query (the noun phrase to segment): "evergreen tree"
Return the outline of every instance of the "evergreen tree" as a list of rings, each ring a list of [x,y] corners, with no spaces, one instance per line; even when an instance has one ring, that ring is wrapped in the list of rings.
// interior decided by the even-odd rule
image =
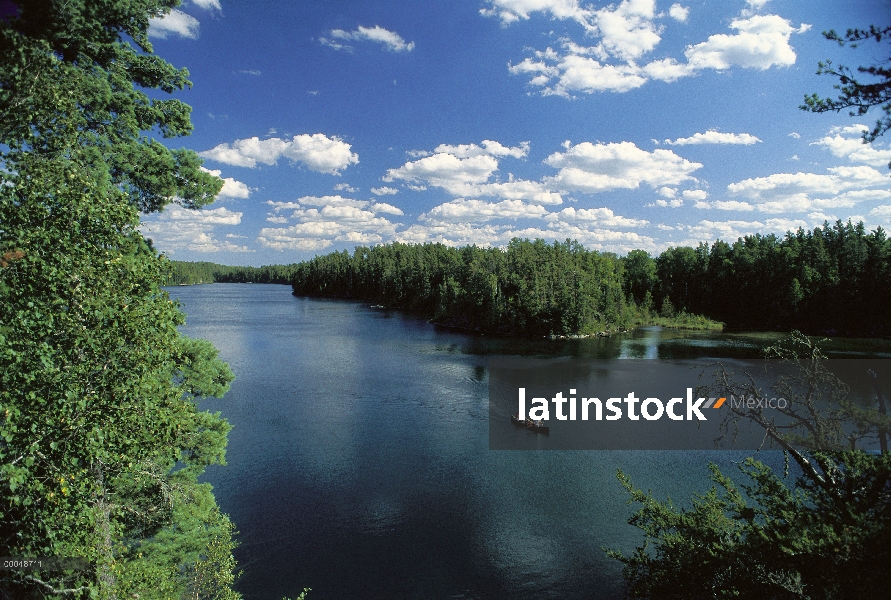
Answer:
[[[0,587],[17,598],[176,598],[188,592],[197,598],[236,598],[232,590],[232,524],[218,509],[208,486],[196,481],[206,465],[223,462],[228,425],[219,415],[197,410],[199,397],[223,395],[233,376],[209,343],[182,337],[176,332],[184,317],[160,286],[167,280],[169,265],[138,232],[139,212],[160,210],[172,200],[195,209],[213,200],[223,181],[200,170],[201,160],[190,150],[170,150],[145,132],[166,138],[190,133],[189,107],[176,99],[151,99],[140,88],[172,92],[190,85],[186,73],[153,54],[147,35],[149,18],[164,14],[178,3],[174,0],[18,0],[0,22],[0,323],[0,553],[7,556],[86,557],[89,567],[83,571],[0,571]]]

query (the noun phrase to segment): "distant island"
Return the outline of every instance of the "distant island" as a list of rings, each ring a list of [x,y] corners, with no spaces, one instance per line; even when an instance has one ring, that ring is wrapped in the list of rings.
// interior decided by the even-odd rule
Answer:
[[[670,247],[655,258],[643,250],[634,250],[623,256],[586,249],[577,241],[512,240],[506,248],[452,247],[437,243],[415,244],[394,243],[330,253],[297,264],[256,267],[241,267],[172,261],[171,285],[216,282],[290,283],[295,295],[363,300],[381,306],[404,310],[445,326],[493,334],[540,336],[581,336],[603,334],[643,325],[696,329],[789,330],[835,335],[887,336],[891,329],[891,244],[881,227],[868,233],[862,223],[838,222],[781,236],[758,234],[741,238],[732,244],[720,240],[695,247]]]

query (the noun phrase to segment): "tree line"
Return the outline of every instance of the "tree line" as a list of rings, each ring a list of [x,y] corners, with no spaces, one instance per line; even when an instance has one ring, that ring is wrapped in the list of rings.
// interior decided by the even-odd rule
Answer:
[[[862,223],[838,222],[808,231],[802,230],[782,236],[757,234],[743,237],[731,244],[719,240],[708,246],[670,248],[654,259],[642,251],[632,251],[625,260],[627,288],[636,302],[642,305],[668,302],[689,312],[706,315],[736,329],[794,329],[821,333],[833,330],[843,333],[884,336],[891,328],[891,244],[882,227],[868,233]]]
[[[294,265],[268,265],[259,267],[247,266],[231,266],[207,262],[170,261],[170,269],[166,285],[189,285],[207,283],[264,283],[289,284],[294,270]]]
[[[870,335],[887,335],[891,325],[891,242],[880,227],[868,233],[862,223],[838,222],[782,236],[754,234],[730,244],[721,240],[693,247],[671,247],[655,257],[643,250],[633,250],[624,257],[588,250],[575,241],[549,243],[515,239],[504,249],[475,247],[454,248],[439,244],[410,245],[398,243],[331,253],[288,267],[295,295],[361,299],[416,312],[443,324],[489,332],[536,335],[585,333],[651,322],[707,326],[709,320],[723,322],[728,328],[753,330],[774,329]],[[702,315],[698,322],[689,315]]]
[[[646,318],[633,303],[629,304],[623,277],[623,261],[614,254],[588,250],[575,241],[548,243],[540,239],[534,241],[513,239],[505,249],[470,246],[456,248],[437,243],[414,245],[396,243],[371,247],[357,247],[352,255],[345,251],[328,254],[296,265],[291,282],[295,295],[360,299],[414,312],[443,325],[500,334],[553,335],[587,334],[629,326]]]

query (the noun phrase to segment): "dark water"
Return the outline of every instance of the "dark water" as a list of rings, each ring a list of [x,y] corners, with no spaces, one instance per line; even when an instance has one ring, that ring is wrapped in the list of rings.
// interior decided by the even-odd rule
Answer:
[[[707,462],[716,462],[731,476],[743,455],[729,452],[553,451],[489,451],[487,361],[494,356],[578,356],[604,358],[637,358],[757,355],[757,349],[778,336],[680,334],[651,329],[606,339],[556,341],[484,338],[441,329],[421,321],[359,303],[294,298],[286,285],[220,284],[169,289],[187,312],[187,335],[212,340],[238,377],[225,399],[205,401],[202,407],[221,411],[232,425],[226,467],[210,467],[205,479],[213,484],[218,502],[242,532],[236,556],[245,574],[237,587],[248,600],[295,596],[304,586],[312,588],[311,600],[421,598],[537,599],[622,598],[620,565],[604,556],[603,547],[630,549],[641,540],[637,530],[625,523],[631,510],[616,479],[617,468],[629,473],[636,485],[687,506],[691,493],[709,489]],[[779,455],[762,453],[762,461],[780,465]]]

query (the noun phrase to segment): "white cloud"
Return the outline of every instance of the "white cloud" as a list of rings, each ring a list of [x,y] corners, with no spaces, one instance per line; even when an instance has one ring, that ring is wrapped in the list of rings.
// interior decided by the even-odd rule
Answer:
[[[844,127],[835,127],[831,129],[828,135],[811,144],[824,146],[835,156],[845,158],[853,162],[858,162],[879,167],[884,167],[891,163],[891,149],[880,150],[873,144],[864,143],[862,137],[863,133],[868,132],[869,127],[858,124]]]
[[[663,197],[666,198],[674,198],[676,195],[676,189],[668,187],[663,187],[656,191]]]
[[[398,168],[388,170],[382,179],[387,182],[401,180],[410,183],[422,183],[427,182],[431,185],[442,188],[455,195],[474,195],[474,186],[487,182],[490,177],[498,168],[498,160],[489,155],[471,156],[463,159],[448,153],[439,153],[414,161],[410,161]]]
[[[189,210],[173,203],[160,213],[144,219],[140,227],[141,232],[147,237],[151,238],[158,250],[174,254],[181,249],[204,253],[221,252],[251,252],[248,247],[235,244],[227,240],[221,241],[215,237],[214,232],[217,226],[232,226],[240,224],[243,213],[232,211],[224,207],[213,209]]]
[[[578,0],[486,0],[490,7],[481,9],[480,13],[485,16],[499,17],[504,25],[521,20],[529,20],[531,13],[542,12],[556,19],[572,19],[588,27],[589,12],[581,7]]]
[[[673,199],[658,199],[653,203],[645,205],[647,207],[656,207],[679,208],[684,206],[684,200],[679,198]]]
[[[393,214],[391,215],[403,216],[404,212],[400,209],[390,204],[386,203],[377,202],[370,205],[369,209],[373,212],[376,213]]]
[[[886,189],[867,189],[881,186],[887,188],[888,178],[872,167],[863,166],[835,167],[827,169],[828,174],[800,173],[779,173],[764,177],[754,178],[728,185],[728,193],[745,197],[754,202],[754,209],[767,213],[811,212],[810,211],[853,207],[860,202],[879,200],[891,197],[891,193]]]
[[[699,209],[712,209],[734,211],[740,211],[749,212],[755,210],[755,208],[751,203],[740,201],[716,201],[712,202],[698,201],[693,205]]]
[[[694,247],[700,242],[710,243],[717,239],[728,241],[734,241],[739,238],[757,233],[764,234],[772,233],[782,235],[789,231],[795,232],[799,227],[807,229],[811,224],[801,219],[790,219],[774,218],[761,221],[748,221],[736,220],[720,221],[702,220],[698,224],[682,226],[690,238],[671,244],[677,246],[689,245]]]
[[[689,64],[695,69],[712,69],[723,70],[735,66],[764,70],[776,65],[787,66],[795,63],[796,55],[789,43],[791,34],[806,31],[806,25],[796,30],[789,21],[776,15],[760,15],[745,19],[736,19],[730,23],[730,28],[740,32],[736,34],[718,34],[710,36],[706,41],[686,48],[685,53]]]
[[[191,3],[203,9],[208,10],[215,10],[219,11],[223,9],[222,8],[219,0],[191,0]]]
[[[545,182],[563,190],[573,190],[592,193],[616,189],[637,189],[642,182],[654,187],[680,184],[684,181],[693,179],[690,173],[702,167],[702,164],[688,161],[668,150],[658,149],[652,152],[646,152],[630,142],[595,144],[584,142],[575,146],[565,142],[566,152],[557,152],[546,158],[545,163],[560,170],[555,176],[546,178]]]
[[[231,144],[222,144],[198,154],[204,158],[231,165],[252,168],[256,167],[258,163],[273,165],[282,157],[304,165],[312,171],[336,175],[344,168],[359,162],[358,155],[350,151],[351,145],[336,137],[330,137],[320,133],[311,135],[307,134],[296,135],[290,140],[275,138],[261,140],[257,137],[237,140]]]
[[[286,249],[304,251],[325,249],[336,242],[363,243],[378,243],[392,238],[398,225],[376,214],[404,215],[400,209],[389,204],[350,199],[338,196],[303,196],[296,202],[284,202],[266,201],[275,214],[285,210],[293,210],[290,218],[299,222],[288,227],[269,227],[261,229],[257,241],[264,246],[281,251]],[[266,220],[284,225],[281,217],[273,217]]]
[[[609,65],[588,57],[574,54],[569,54],[559,58],[557,64],[549,65],[543,61],[534,61],[528,58],[518,64],[508,67],[511,74],[535,74],[529,84],[542,88],[542,94],[570,97],[576,92],[591,93],[607,91],[626,92],[644,85],[647,80],[640,68],[634,65]]]
[[[623,60],[633,60],[652,50],[660,41],[659,28],[654,24],[655,12],[655,0],[623,0],[620,4],[593,11],[592,16],[597,31],[602,38],[601,45],[609,54]]]
[[[667,58],[648,63],[641,70],[641,74],[645,75],[651,79],[666,82],[673,82],[681,78],[692,75],[694,71],[690,65],[682,63],[678,63],[674,58]]]
[[[247,185],[232,178],[223,178],[224,184],[219,194],[219,197],[242,198],[248,198],[250,194],[250,190]],[[200,166],[200,169],[218,177],[221,177],[221,170],[210,170]]]
[[[733,133],[723,133],[713,130],[709,130],[704,133],[696,133],[692,136],[684,138],[679,138],[673,141],[669,139],[664,140],[664,143],[671,145],[685,145],[718,144],[752,145],[762,141],[758,138],[748,133],[737,134]]]
[[[761,15],[735,19],[729,26],[738,33],[712,35],[705,41],[685,48],[686,63],[669,57],[653,60],[641,66],[637,61],[659,44],[661,28],[654,25],[654,0],[625,0],[619,4],[597,10],[583,11],[587,33],[601,36],[601,42],[595,46],[582,46],[568,39],[561,39],[562,53],[550,47],[543,51],[534,51],[533,56],[509,67],[509,73],[530,76],[529,85],[539,88],[542,95],[556,95],[572,98],[574,93],[625,92],[641,87],[650,80],[672,82],[705,69],[725,70],[734,66],[763,69],[794,64],[797,56],[789,43],[792,34],[808,31],[809,24],[794,28],[789,21],[776,15]],[[675,4],[672,9],[678,18],[685,9]],[[516,7],[526,3],[518,0],[510,4]]]
[[[854,166],[852,167],[834,167],[826,169],[830,174],[819,174],[798,172],[794,174],[780,173],[762,177],[748,179],[728,185],[728,190],[731,194],[744,196],[757,200],[766,200],[779,195],[802,194],[836,194],[844,190],[859,187],[869,187],[888,184],[888,177],[870,166]]]
[[[481,225],[466,223],[454,223],[416,224],[397,234],[394,240],[407,243],[437,242],[453,246],[473,244],[484,247],[505,246],[514,238],[538,238],[563,241],[568,238],[577,240],[588,248],[624,253],[637,248],[654,250],[656,246],[653,239],[633,231],[618,231],[605,229],[597,225],[586,223],[581,226],[560,221],[549,223],[548,228],[532,227],[518,229],[489,223]]]
[[[524,158],[529,152],[529,142],[521,142],[518,146],[510,147],[491,140],[485,140],[480,144],[438,145],[432,154],[424,151],[411,151],[409,155],[423,157],[416,160],[407,162],[400,167],[388,170],[382,179],[386,182],[403,181],[409,189],[422,190],[428,185],[439,187],[456,196],[491,196],[517,200],[526,200],[542,204],[558,204],[563,202],[560,195],[541,183],[510,178],[507,182],[489,181],[498,170],[500,157]]]
[[[377,188],[372,187],[370,191],[374,194],[379,196],[382,195],[392,195],[397,194],[399,190],[391,187],[384,186]]]
[[[648,225],[648,221],[628,218],[614,214],[610,208],[576,209],[572,207],[568,207],[557,213],[552,213],[547,216],[546,220],[554,222],[560,222],[569,224],[594,226],[603,227],[636,227]]]
[[[689,8],[685,7],[678,3],[671,5],[669,11],[669,15],[674,19],[680,22],[686,22],[689,15]]]
[[[788,137],[792,137],[793,138],[798,139],[802,136],[796,132],[792,132],[788,134]]]
[[[459,158],[466,158],[483,155],[496,156],[510,156],[516,158],[523,158],[528,154],[530,142],[521,142],[519,146],[515,147],[508,147],[503,145],[496,141],[488,140],[484,140],[480,145],[472,144],[452,145],[442,144],[434,149],[434,153],[446,153],[451,154]]]
[[[162,17],[157,17],[149,19],[149,26],[148,35],[155,38],[166,39],[169,35],[173,35],[193,39],[197,39],[199,34],[199,21],[193,17],[177,9],[172,9],[170,12]]]
[[[685,190],[681,193],[685,199],[694,200],[705,200],[709,194],[704,190]]]
[[[351,31],[347,31],[340,29],[331,30],[329,35],[333,38],[337,40],[370,41],[382,44],[387,50],[395,52],[411,52],[415,46],[414,42],[406,42],[401,36],[396,33],[383,28],[379,26],[369,27],[358,26],[357,30]],[[343,49],[352,50],[350,46],[342,44],[326,38],[320,38],[320,42],[336,49]]]
[[[477,223],[498,219],[542,218],[548,213],[542,206],[527,204],[519,200],[505,200],[495,203],[486,202],[476,199],[457,198],[451,201],[437,206],[419,217],[419,221],[433,224],[440,223],[472,222]]]
[[[360,190],[357,188],[353,187],[346,183],[339,183],[334,186],[334,190],[339,191],[344,191],[350,193],[354,193]]]
[[[366,207],[369,203],[368,201],[357,200],[337,195],[328,195],[324,196],[305,196],[298,199],[298,205],[319,206],[330,206],[360,208]]]
[[[511,180],[507,182],[490,183],[476,186],[476,195],[499,197],[507,199],[524,200],[535,203],[556,205],[563,203],[562,196],[547,185],[539,182],[524,180]]]
[[[879,219],[883,219],[887,222],[891,222],[891,205],[883,205],[873,208],[869,213],[870,216]]]

